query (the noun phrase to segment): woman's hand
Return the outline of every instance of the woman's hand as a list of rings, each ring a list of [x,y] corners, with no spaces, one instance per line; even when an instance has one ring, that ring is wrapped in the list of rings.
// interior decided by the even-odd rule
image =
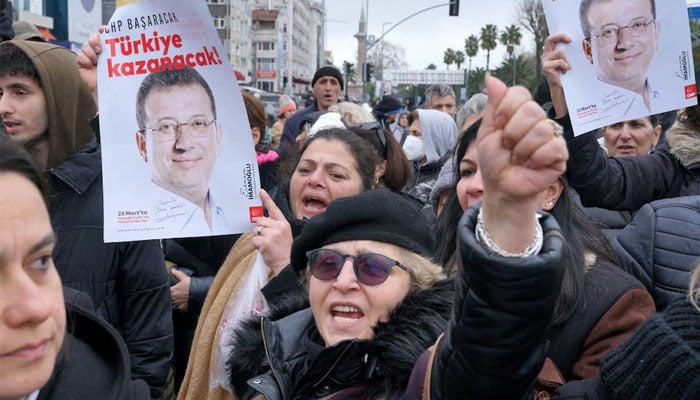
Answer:
[[[275,276],[286,266],[290,263],[290,257],[293,238],[290,226],[284,215],[265,190],[261,190],[259,194],[264,206],[268,211],[269,217],[261,217],[256,220],[256,225],[253,231],[254,235],[253,239],[253,243],[261,254],[266,264],[273,272]]]
[[[488,94],[488,102],[476,140],[478,156],[484,191],[482,211],[486,227],[490,235],[503,250],[513,253],[521,252],[534,238],[536,220],[535,214],[539,207],[544,190],[565,172],[568,155],[566,143],[552,121],[548,119],[543,109],[532,99],[529,90],[518,86],[509,88],[497,78],[487,76],[485,81]]]
[[[569,71],[571,67],[565,54],[561,48],[557,48],[557,44],[562,43],[567,44],[573,41],[568,35],[562,33],[546,37],[542,57],[543,73],[548,83],[552,100],[552,104],[555,111],[555,117],[560,118],[564,116],[568,113],[563,88],[561,82],[561,75]]]

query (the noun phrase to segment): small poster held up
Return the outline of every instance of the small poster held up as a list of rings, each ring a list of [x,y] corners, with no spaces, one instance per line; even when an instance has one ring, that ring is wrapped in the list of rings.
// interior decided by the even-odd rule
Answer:
[[[184,0],[150,0],[125,5],[117,9],[101,37],[103,49],[98,61],[98,85],[104,192],[104,241],[110,242],[228,234],[250,231],[255,218],[263,215],[259,196],[259,174],[247,116],[240,91],[205,2]]]
[[[697,89],[695,81],[690,31],[685,0],[584,0],[572,1],[542,0],[544,10],[550,34],[565,33],[573,39],[570,44],[560,44],[572,68],[562,76],[562,83],[575,136],[615,123],[687,107],[697,104]]]

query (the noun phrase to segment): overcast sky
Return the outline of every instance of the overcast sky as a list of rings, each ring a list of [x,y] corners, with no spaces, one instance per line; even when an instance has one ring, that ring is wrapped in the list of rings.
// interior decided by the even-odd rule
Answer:
[[[479,36],[481,27],[489,23],[497,25],[500,30],[511,24],[517,24],[515,6],[521,0],[461,0],[459,17],[448,17],[448,7],[444,6],[421,13],[405,21],[386,35],[385,40],[402,46],[405,51],[405,59],[410,69],[425,69],[431,62],[441,69],[447,68],[442,60],[444,52],[447,48],[464,51],[464,39],[472,34]],[[327,28],[326,49],[331,51],[335,64],[341,66],[344,60],[356,63],[357,42],[353,35],[358,32],[358,25],[362,8],[367,5],[367,0],[325,0],[328,21]],[[381,36],[382,24],[386,22],[383,30],[387,31],[395,24],[414,13],[432,6],[447,4],[450,0],[369,0],[368,35]],[[506,54],[504,46],[499,45],[491,55],[491,66],[500,64]],[[521,28],[524,38],[523,43],[515,52],[532,51],[532,36]],[[486,67],[486,53],[481,50],[472,61],[472,67]]]

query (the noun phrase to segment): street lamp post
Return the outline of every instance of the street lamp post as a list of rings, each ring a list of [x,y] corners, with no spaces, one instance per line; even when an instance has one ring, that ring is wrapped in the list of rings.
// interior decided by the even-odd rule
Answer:
[[[384,56],[384,52],[383,51],[384,47],[383,43],[384,43],[383,39],[382,40],[380,44],[380,63],[379,61],[381,74],[380,76],[382,84],[383,86],[384,67],[383,60]],[[390,25],[393,23],[391,22],[383,22],[382,25],[382,36],[381,34],[382,39],[385,33],[384,29],[386,25]]]

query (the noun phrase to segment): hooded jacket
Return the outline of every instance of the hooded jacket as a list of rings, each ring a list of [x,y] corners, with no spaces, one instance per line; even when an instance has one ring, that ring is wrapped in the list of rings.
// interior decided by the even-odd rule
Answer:
[[[100,147],[88,124],[88,118],[95,114],[96,106],[89,90],[80,77],[76,65],[76,55],[63,47],[45,43],[14,40],[1,45],[15,45],[28,55],[35,67],[46,99],[49,149],[47,168],[51,190],[49,202],[50,217],[58,239],[54,252],[55,264],[64,285],[88,293],[97,313],[116,328],[126,343],[129,351],[132,378],[147,381],[154,399],[159,397],[167,376],[173,348],[173,336],[169,287],[162,253],[158,241],[103,243],[103,220],[101,160]]]
[[[422,133],[422,141],[426,156],[426,161],[423,165],[413,162],[413,180],[403,189],[406,193],[424,205],[429,204],[431,191],[438,177],[443,164],[449,159],[452,150],[457,142],[458,131],[456,125],[446,112],[434,110],[417,110]]]

